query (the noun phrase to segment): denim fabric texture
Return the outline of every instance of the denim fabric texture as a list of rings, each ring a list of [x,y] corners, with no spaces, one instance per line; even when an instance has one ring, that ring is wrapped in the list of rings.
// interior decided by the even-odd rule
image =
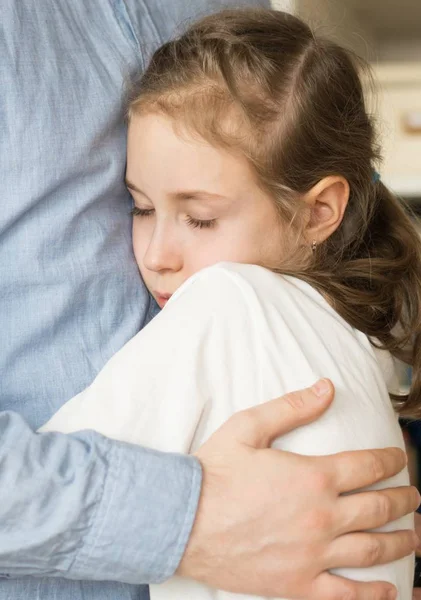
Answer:
[[[190,18],[229,5],[260,4],[253,1],[161,0],[2,0],[0,10],[0,171],[1,180],[0,255],[0,600],[144,600],[149,594],[144,582],[159,582],[172,575],[182,555],[194,520],[201,483],[201,467],[193,457],[159,453],[113,441],[89,431],[72,436],[56,434],[37,435],[33,432],[67,400],[89,384],[107,360],[151,318],[157,309],[141,282],[131,249],[131,200],[123,184],[125,157],[124,93],[132,76],[144,68],[151,53]]]

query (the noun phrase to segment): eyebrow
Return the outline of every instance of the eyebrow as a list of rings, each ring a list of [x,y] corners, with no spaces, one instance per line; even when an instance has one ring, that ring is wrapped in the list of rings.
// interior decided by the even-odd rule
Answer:
[[[174,199],[183,201],[200,199],[205,197],[212,199],[227,199],[226,196],[209,192],[204,190],[186,190],[184,191],[179,191],[171,193],[170,196]],[[139,193],[148,198],[146,194],[135,185],[127,179],[125,179],[125,183],[127,188]]]

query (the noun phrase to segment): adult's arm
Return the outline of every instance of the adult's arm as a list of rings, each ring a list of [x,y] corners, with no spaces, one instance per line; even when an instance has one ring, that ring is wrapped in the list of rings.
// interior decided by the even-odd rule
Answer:
[[[163,580],[174,572],[183,553],[195,515],[201,482],[201,468],[196,458],[176,454],[162,453],[108,439],[94,432],[84,432],[71,436],[57,433],[35,434],[17,413],[3,412],[0,416],[0,572],[4,578],[25,575],[54,576],[83,580],[113,580],[139,583]]]

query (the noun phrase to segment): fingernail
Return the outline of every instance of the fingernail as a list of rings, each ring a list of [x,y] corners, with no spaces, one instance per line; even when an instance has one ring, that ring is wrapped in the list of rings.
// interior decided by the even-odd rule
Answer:
[[[329,382],[325,379],[321,379],[312,386],[312,389],[314,392],[318,397],[322,397],[328,394],[330,390]]]

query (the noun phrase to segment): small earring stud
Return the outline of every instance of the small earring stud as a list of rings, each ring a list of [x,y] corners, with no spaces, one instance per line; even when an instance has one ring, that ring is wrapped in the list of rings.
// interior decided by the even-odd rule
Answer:
[[[311,249],[313,253],[316,251],[317,244],[316,240],[313,240],[311,244]]]

